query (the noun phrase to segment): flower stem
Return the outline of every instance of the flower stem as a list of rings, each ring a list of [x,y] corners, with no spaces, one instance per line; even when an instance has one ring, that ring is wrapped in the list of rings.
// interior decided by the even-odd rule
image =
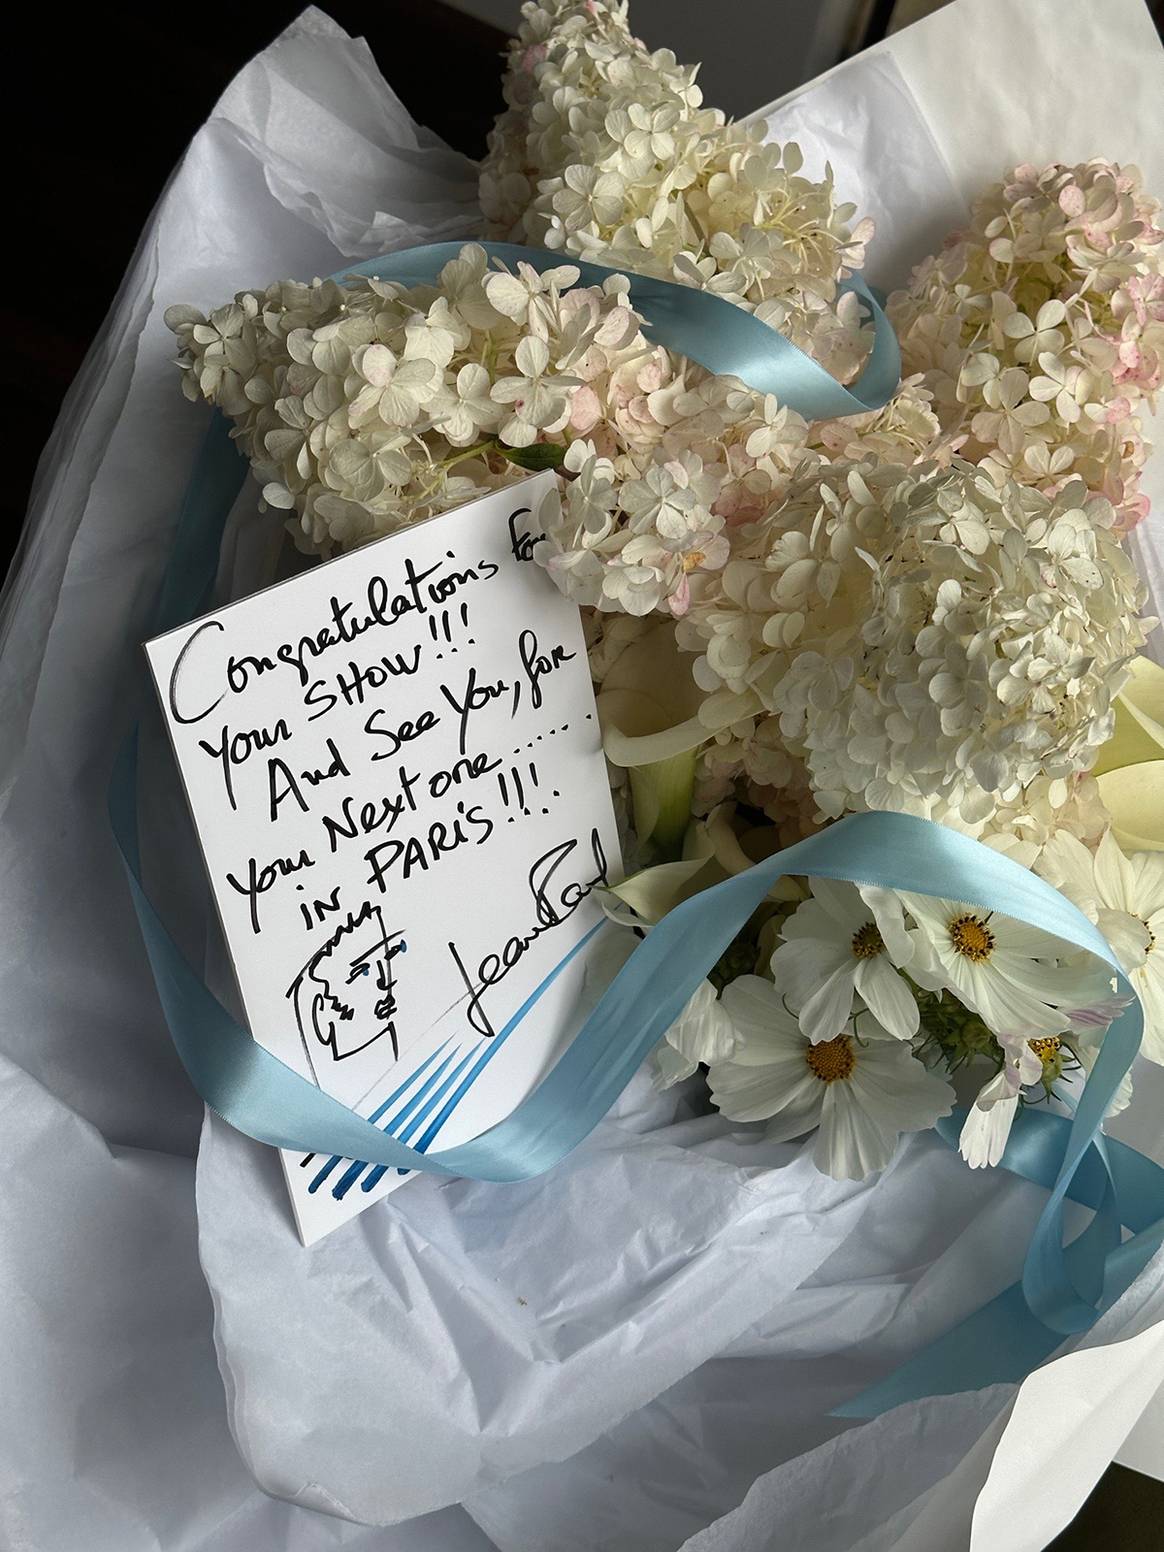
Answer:
[[[456,454],[442,461],[437,467],[443,470],[448,469],[460,462],[472,457],[483,454],[498,447],[497,439],[490,439],[481,443],[462,450]]]

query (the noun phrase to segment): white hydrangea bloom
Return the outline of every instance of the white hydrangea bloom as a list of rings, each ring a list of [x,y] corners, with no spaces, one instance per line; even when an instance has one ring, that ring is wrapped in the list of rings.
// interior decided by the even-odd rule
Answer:
[[[642,336],[638,315],[626,305],[624,284],[566,290],[579,275],[572,265],[539,274],[523,263],[516,273],[489,271],[483,249],[469,244],[442,270],[437,287],[412,287],[355,277],[348,283],[276,284],[263,293],[244,292],[207,318],[191,307],[170,308],[166,320],[179,339],[186,395],[205,398],[231,417],[270,507],[297,514],[289,523],[301,547],[322,551],[349,547],[450,508],[522,475],[520,451],[539,441],[559,448],[588,420],[612,453],[624,454],[632,444],[649,457],[664,440],[665,424],[652,416],[647,397],[677,377],[676,361]],[[614,468],[600,459],[602,473],[580,482],[598,500],[608,470],[613,500]],[[640,474],[639,465],[624,460],[617,481]],[[710,517],[699,532],[719,530]],[[583,522],[593,532],[593,509]]]
[[[977,836],[981,841],[1025,866],[1034,867],[1050,841],[1063,832],[1089,844],[1096,843],[1110,824],[1110,816],[1104,804],[1095,778],[1083,771],[1069,778],[1040,777],[1025,786],[1013,801],[999,804]]]
[[[1068,780],[1089,766],[1113,727],[1112,701],[1148,628],[1136,618],[1146,592],[1112,533],[1112,507],[1074,481],[1052,498],[1012,483],[998,490],[988,477],[957,459],[949,467],[842,464],[807,474],[680,625],[683,644],[699,651],[695,677],[710,692],[701,713],[712,727],[762,712],[776,715],[789,750],[804,757],[820,810],[827,815],[868,808],[897,808],[955,821],[975,832],[1039,778]]]
[[[888,310],[900,337],[906,370],[922,374],[944,430],[1000,484],[1009,477],[1052,493],[1068,478],[1077,477],[1114,504],[1121,533],[1135,525],[1148,511],[1138,483],[1147,452],[1138,409],[1151,406],[1164,377],[1164,243],[1159,204],[1144,193],[1138,169],[1097,160],[1079,165],[1022,166],[976,201],[969,228],[917,269],[907,289],[891,297]]]
[[[522,27],[512,46],[504,85],[507,105],[491,136],[479,188],[490,234],[705,288],[760,315],[846,381],[856,373],[868,349],[854,299],[837,297],[837,282],[861,262],[873,225],[867,220],[851,225],[854,207],[838,203],[830,177],[818,183],[802,176],[799,148],[763,144],[764,127],[729,124],[719,110],[704,107],[693,67],[681,67],[668,49],[651,52],[630,33],[626,4],[595,0],[547,0],[524,6]]]

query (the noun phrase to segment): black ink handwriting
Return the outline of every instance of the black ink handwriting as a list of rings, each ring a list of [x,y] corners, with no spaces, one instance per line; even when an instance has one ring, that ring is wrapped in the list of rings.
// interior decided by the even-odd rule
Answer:
[[[466,752],[470,716],[504,694],[510,688],[506,681],[497,681],[491,684],[478,682],[475,664],[468,671],[464,689],[459,696],[446,684],[441,684],[441,692],[445,699],[456,712],[460,720],[459,733],[459,753],[463,756]]]
[[[326,741],[326,750],[331,756],[331,763],[325,767],[303,769],[296,776],[283,758],[279,756],[269,757],[268,764],[269,817],[273,824],[279,817],[279,807],[289,796],[294,798],[301,812],[310,812],[310,806],[303,793],[301,783],[313,789],[326,781],[342,776],[350,777],[351,773],[335,741],[329,737]]]
[[[543,704],[541,681],[564,663],[573,659],[575,655],[560,644],[553,647],[548,654],[541,650],[534,632],[524,628],[518,638],[518,647],[521,665],[530,689],[531,706],[538,710]]]
[[[273,727],[260,727],[255,729],[231,731],[226,723],[222,726],[217,745],[208,739],[198,739],[198,745],[206,754],[219,761],[225,790],[231,809],[237,810],[233,777],[234,768],[243,765],[253,753],[264,751],[290,740],[292,735],[284,718],[279,718]]]
[[[278,881],[306,868],[315,867],[315,862],[304,848],[294,857],[277,857],[270,862],[262,865],[253,856],[248,859],[245,882],[240,882],[231,871],[226,873],[227,882],[240,894],[249,898],[249,909],[252,932],[257,935],[261,930],[258,907],[260,897],[271,889]]]
[[[579,845],[576,839],[564,840],[536,859],[529,870],[528,881],[534,904],[534,924],[510,936],[499,950],[487,953],[478,960],[475,975],[468,971],[461,951],[455,942],[449,941],[448,948],[468,993],[466,1016],[470,1027],[480,1035],[490,1037],[496,1032],[484,1007],[483,1000],[486,992],[500,984],[541,936],[565,923],[594,889],[608,882],[608,865],[599,833],[595,827],[589,837],[589,857],[583,871],[591,876],[579,880],[576,876],[560,876],[569,859],[574,859],[574,867],[567,871],[577,875],[579,859],[574,857]]]

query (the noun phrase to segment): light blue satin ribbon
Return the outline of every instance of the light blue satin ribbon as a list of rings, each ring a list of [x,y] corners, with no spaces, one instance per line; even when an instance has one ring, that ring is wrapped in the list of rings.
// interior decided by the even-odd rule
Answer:
[[[501,1182],[530,1178],[552,1168],[592,1131],[775,881],[784,874],[810,874],[951,898],[1028,922],[1100,957],[1130,993],[1114,955],[1095,927],[1058,892],[1022,867],[948,828],[889,813],[854,815],[678,906],[641,942],[547,1078],[504,1120],[470,1143],[422,1153],[396,1140],[299,1076],[258,1045],[218,1002],[183,958],[141,885],[137,816],[137,737],[123,747],[110,785],[110,811],[167,1021],[183,1063],[206,1103],[239,1131],[274,1146],[408,1169]],[[1047,1187],[1049,1196],[1027,1255],[1023,1281],[846,1409],[849,1415],[868,1415],[916,1395],[971,1388],[997,1378],[1020,1379],[1067,1335],[1084,1330],[1137,1273],[1160,1243],[1164,1216],[1164,1174],[1100,1136],[1102,1115],[1141,1043],[1142,1013],[1135,999],[1111,1026],[1072,1120],[1021,1114],[1004,1164]],[[158,632],[195,617],[210,595],[224,523],[247,471],[216,415],[186,494],[159,603]],[[705,366],[734,373],[814,415],[854,412],[798,398],[750,357],[746,373],[716,356],[710,323],[692,325],[692,316],[720,303],[703,293],[650,281],[687,299],[666,302],[695,333],[656,323],[656,338],[676,349],[697,335]],[[429,279],[461,245],[448,244],[356,267],[388,278]],[[1088,1229],[1065,1252],[1061,1214],[1069,1196],[1097,1208]],[[780,357],[794,348],[752,317],[729,308],[748,327],[750,352],[759,328]],[[807,390],[814,374],[797,363],[793,377]],[[556,255],[540,255],[541,266],[560,262]],[[1135,1233],[1122,1245],[1121,1221]],[[530,251],[489,245],[526,258]]]
[[[971,1314],[884,1378],[834,1410],[835,1416],[867,1419],[913,1399],[1018,1381],[1051,1356],[1064,1339],[1063,1332],[1040,1319],[1028,1299],[1022,1282],[1017,1282]],[[1103,1213],[1109,1189],[1113,1187],[1120,1221],[1132,1235],[1101,1258],[1083,1234],[1066,1249],[1064,1260],[1075,1279],[1095,1285],[1097,1272],[1104,1274],[1103,1307],[1109,1307],[1131,1284],[1164,1243],[1164,1169],[1131,1148],[1110,1138],[1099,1138],[1084,1154],[1067,1192],[1069,1199]],[[1027,1108],[1018,1115],[1000,1166],[1052,1192],[1066,1155],[1071,1123],[1067,1117]],[[967,1112],[960,1110],[938,1122],[935,1130],[955,1149]]]
[[[539,272],[567,264],[578,269],[582,284],[600,287],[611,275],[622,274],[629,282],[629,299],[644,318],[647,337],[721,375],[736,376],[755,391],[770,393],[809,420],[851,416],[879,409],[890,400],[900,381],[900,353],[895,334],[885,314],[859,275],[840,283],[838,290],[857,294],[873,323],[873,346],[865,367],[850,389],[842,386],[818,363],[768,325],[733,304],[708,292],[547,251],[505,242],[481,242],[487,255],[512,269],[524,262]],[[353,265],[333,277],[369,276],[410,286],[435,285],[443,265],[457,258],[464,244],[454,241],[413,248]]]

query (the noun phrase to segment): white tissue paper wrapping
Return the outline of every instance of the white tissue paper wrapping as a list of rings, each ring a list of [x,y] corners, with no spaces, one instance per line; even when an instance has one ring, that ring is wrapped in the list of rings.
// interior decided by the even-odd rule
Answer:
[[[191,147],[152,219],[106,327],[66,405],[40,471],[22,562],[4,603],[0,709],[6,740],[0,763],[0,1095],[7,1175],[0,1196],[0,1344],[6,1362],[0,1428],[0,1542],[43,1552],[226,1552],[266,1546],[414,1552],[758,1552],[1037,1550],[1069,1519],[1164,1377],[1164,1258],[1159,1259],[1081,1343],[1025,1383],[908,1405],[866,1425],[829,1419],[830,1408],[1013,1280],[1043,1194],[1009,1177],[969,1171],[933,1137],[912,1138],[877,1183],[839,1184],[815,1175],[800,1146],[767,1144],[639,1078],[593,1138],[548,1177],[507,1188],[420,1178],[307,1251],[297,1241],[276,1156],[213,1120],[204,1123],[164,1031],[103,811],[112,751],[143,689],[140,654],[178,503],[205,421],[178,393],[162,311],[174,299],[213,305],[242,285],[333,271],[346,259],[471,230],[474,171],[409,120],[361,46],[313,10],[242,73]],[[1094,9],[1087,0],[964,0],[766,113],[773,133],[834,162],[841,188],[882,223],[872,275],[884,285],[960,219],[966,198],[1014,161],[1106,155],[1143,164],[1149,185],[1164,190],[1158,146],[1148,144],[1161,60],[1139,0]],[[156,885],[187,952],[203,954],[217,985],[222,964],[194,851],[168,845]],[[219,584],[223,593],[248,591],[270,576],[270,528],[248,487],[236,508]],[[1158,1155],[1164,1073],[1143,1070],[1134,1143]],[[146,833],[167,835],[181,799],[154,759]],[[1160,598],[1160,516],[1138,550]]]

